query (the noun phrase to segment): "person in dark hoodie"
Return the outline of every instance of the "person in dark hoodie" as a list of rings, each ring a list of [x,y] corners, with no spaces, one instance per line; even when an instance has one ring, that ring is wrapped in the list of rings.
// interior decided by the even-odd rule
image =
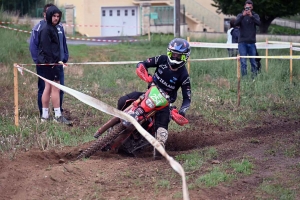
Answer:
[[[34,26],[31,33],[29,49],[31,54],[32,60],[37,64],[38,52],[39,38],[39,34],[40,30],[44,23],[46,23],[46,13],[47,9],[51,6],[55,6],[51,3],[44,5],[43,13],[44,19]],[[56,25],[56,27],[58,32],[60,43],[61,56],[61,60],[65,63],[68,61],[69,55],[64,29],[61,23],[60,23]],[[40,116],[42,116],[42,95],[45,87],[45,83],[43,79],[38,78],[38,92],[37,99]],[[60,84],[64,86],[64,70],[62,65],[57,66],[60,70]],[[63,97],[64,93],[61,89],[60,94],[60,104],[61,112],[63,112],[62,104],[63,102]],[[36,70],[37,74],[43,76],[41,69],[40,71],[41,68],[37,65]],[[68,122],[68,119],[63,121]],[[69,124],[71,123],[70,121]]]
[[[251,0],[247,0],[245,3],[243,12],[239,14],[238,14],[235,22],[235,26],[239,26],[240,28],[240,34],[238,42],[238,47],[240,56],[256,56],[256,45],[255,47],[256,39],[256,26],[259,26],[261,22],[260,21],[259,15],[254,12],[253,9],[253,3]],[[250,58],[252,77],[253,79],[257,74],[257,64],[255,60],[255,58]],[[241,70],[242,76],[248,75],[247,74],[247,62],[246,58],[241,58]]]
[[[37,65],[38,69],[41,73],[44,78],[60,83],[60,68],[58,64],[61,60],[61,53],[59,35],[58,31],[56,27],[59,23],[61,19],[62,13],[56,6],[52,5],[53,6],[48,7],[46,14],[46,23],[43,23],[40,29],[38,36],[38,49],[37,64],[48,64],[46,65]],[[55,114],[54,121],[60,123],[66,123],[65,120],[66,120],[62,115],[60,107],[60,90],[57,88],[46,82],[45,83],[45,87],[42,96],[42,114],[41,121],[43,122],[49,120],[49,113],[50,95],[52,104]]]

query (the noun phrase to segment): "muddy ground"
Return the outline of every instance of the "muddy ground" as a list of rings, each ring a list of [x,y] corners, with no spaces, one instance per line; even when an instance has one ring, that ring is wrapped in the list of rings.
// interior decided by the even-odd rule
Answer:
[[[38,149],[32,149],[26,152],[16,152],[15,158],[11,160],[11,153],[2,154],[0,161],[0,199],[6,200],[13,199],[24,200],[39,199],[107,199],[111,200],[124,199],[159,199],[163,200],[174,199],[182,199],[182,189],[180,176],[172,170],[166,160],[153,160],[150,151],[144,153],[137,158],[130,157],[109,152],[100,152],[86,160],[72,161],[81,149],[88,147],[89,143],[76,147],[65,147],[61,149],[54,149],[47,151],[42,151]],[[218,161],[207,160],[199,169],[187,172],[189,186],[193,183],[196,177],[207,173],[213,166],[226,164],[233,160],[248,159],[254,166],[250,175],[240,174],[235,179],[221,183],[214,187],[190,187],[189,191],[190,199],[196,200],[207,199],[217,200],[222,199],[300,199],[300,121],[268,117],[258,125],[254,123],[249,125],[241,130],[228,130],[224,127],[220,127],[206,123],[201,119],[191,116],[192,127],[198,127],[179,133],[171,132],[167,145],[167,152],[173,157],[211,147],[215,148],[219,154],[213,159]],[[273,191],[264,189],[262,185],[267,184],[278,188]],[[286,190],[290,191],[288,197],[283,196]],[[163,183],[164,179],[168,184],[156,184]]]

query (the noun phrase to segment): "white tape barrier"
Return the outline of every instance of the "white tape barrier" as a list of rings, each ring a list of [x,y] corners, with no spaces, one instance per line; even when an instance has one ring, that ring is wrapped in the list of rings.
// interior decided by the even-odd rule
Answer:
[[[239,56],[237,57],[230,57],[216,58],[200,59],[190,59],[191,62],[200,61],[209,61],[226,60],[235,60],[239,58],[260,58],[277,59],[300,59],[300,56]],[[300,47],[299,50],[300,52]]]
[[[141,134],[146,138],[148,142],[156,148],[169,162],[169,163],[174,170],[182,177],[182,181],[183,199],[185,200],[189,200],[189,195],[186,181],[185,172],[181,165],[171,157],[169,156],[165,150],[157,140],[150,134],[131,116],[126,113],[108,105],[101,101],[85,94],[70,88],[48,80],[25,68],[15,64],[14,67],[18,68],[22,75],[23,70],[35,75],[54,86],[67,93],[73,96],[84,103],[93,107],[101,111],[106,113],[128,121],[132,123]]]
[[[27,31],[18,29],[5,26],[0,25],[0,28],[2,28],[16,31],[21,32],[29,33],[30,35],[31,31]]]
[[[66,37],[67,39],[72,40],[90,41],[95,42],[110,42],[114,43],[127,42],[133,42],[144,41],[148,41],[148,39],[140,40],[135,39],[131,40],[132,39],[126,40],[114,40],[98,39],[83,38],[73,37]]]
[[[290,48],[290,43],[288,42],[273,41],[269,41],[268,44],[261,42],[256,43],[257,50],[258,49],[285,49]],[[189,42],[191,46],[192,47],[196,47],[215,48],[238,48],[238,44],[236,43],[232,44],[222,43],[215,43],[195,42]],[[112,43],[129,42],[150,41],[147,39],[143,39],[139,40],[135,39],[131,40],[115,40],[95,39],[87,38],[69,37],[65,37],[69,40],[79,40],[83,41],[102,42],[112,42]],[[0,25],[0,28],[3,28],[20,32],[23,32],[31,34],[31,31],[27,31],[9,27]],[[292,45],[296,46],[300,46],[300,43],[292,43]]]
[[[276,41],[268,41],[268,43],[273,44],[287,44],[291,45],[292,43],[292,46],[300,46],[300,43],[290,42]]]
[[[223,43],[214,43],[196,42],[189,42],[191,47],[197,47],[214,48],[233,48],[237,49],[238,48],[238,44],[236,43],[231,44]],[[258,49],[286,49],[290,48],[290,44],[272,44],[260,43],[256,43],[257,50]]]
[[[241,58],[261,58],[276,59],[300,59],[300,56],[238,56]]]
[[[121,65],[132,64],[136,64],[140,62],[143,62],[141,61],[117,61],[115,62],[91,62],[75,63],[61,63],[57,64],[59,63],[47,64],[38,64],[39,65],[43,66],[56,65],[64,65],[64,67],[67,67],[69,65]],[[20,66],[36,66],[37,64],[18,64]]]
[[[97,28],[101,27],[106,28],[121,28],[119,27],[126,28],[135,28],[146,27],[144,26],[116,26],[118,25],[112,26],[114,25],[109,26],[105,25],[106,26],[100,25],[90,25],[92,24],[86,25],[68,24],[62,23],[63,26],[72,27],[84,27]],[[11,22],[6,22],[0,21],[0,24],[5,24],[22,25],[30,25],[30,22],[23,22],[25,23],[17,22],[19,23]]]
[[[102,39],[85,38],[71,37],[66,37],[66,39],[71,40],[79,40],[84,41],[101,42],[117,43],[124,42],[137,42],[142,41],[140,42],[148,41],[148,39],[143,39],[139,40],[135,39],[116,40]],[[0,25],[0,28],[2,28],[16,31],[21,32],[23,32],[31,34],[31,31],[27,31],[18,29],[5,26]]]
[[[213,58],[195,59],[190,59],[188,60],[192,62],[201,61],[208,61],[227,60],[235,60],[239,58],[259,58],[278,59],[300,59],[300,56],[241,56],[237,57],[231,57]],[[135,64],[136,64],[142,61],[118,61],[116,62],[93,62],[75,63],[63,63],[64,67],[66,67],[70,65],[116,65]],[[17,64],[20,66],[36,66],[36,64]],[[42,65],[56,65],[54,64],[39,64]],[[300,48],[296,48],[299,50],[300,52]]]
[[[296,51],[300,51],[300,48],[298,47],[292,47],[292,50]]]

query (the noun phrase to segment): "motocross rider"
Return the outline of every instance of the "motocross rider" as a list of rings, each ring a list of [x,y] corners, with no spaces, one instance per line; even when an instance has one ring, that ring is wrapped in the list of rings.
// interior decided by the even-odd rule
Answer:
[[[175,102],[177,96],[177,92],[180,87],[182,92],[183,100],[179,113],[184,117],[187,110],[190,106],[191,100],[191,91],[190,78],[187,70],[185,64],[186,64],[191,52],[189,43],[185,39],[179,38],[174,38],[169,44],[167,48],[167,55],[159,55],[155,57],[149,58],[146,60],[137,64],[136,69],[137,75],[140,70],[148,70],[148,68],[155,67],[155,72],[153,76],[148,75],[148,77],[145,77],[145,81],[151,83],[152,81],[162,89],[167,92],[171,99],[171,103]],[[154,129],[156,138],[164,148],[168,137],[168,125],[170,121],[170,108],[166,107],[156,113],[155,118],[155,125]],[[120,98],[117,105],[119,110],[123,110],[134,100],[138,99],[142,92],[133,92]],[[162,156],[156,151],[154,151],[154,158]]]

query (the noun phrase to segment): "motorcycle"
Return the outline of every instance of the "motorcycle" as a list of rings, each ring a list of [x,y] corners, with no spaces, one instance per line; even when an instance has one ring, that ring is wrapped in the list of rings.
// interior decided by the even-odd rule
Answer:
[[[131,123],[125,120],[115,117],[114,117],[97,130],[97,131],[93,136],[98,139],[87,149],[81,152],[77,158],[77,159],[86,158],[90,157],[99,150],[104,151],[124,152],[127,154],[135,156],[139,152],[151,145],[136,129]],[[160,110],[168,106],[169,106],[171,115],[171,119],[175,121],[177,124],[182,126],[188,123],[187,119],[178,113],[178,111],[175,106],[170,106],[170,98],[168,94],[160,88],[153,82],[151,82],[150,86],[145,93],[141,95],[138,99],[134,101],[126,108],[122,111],[132,116],[136,120],[137,120],[142,127],[155,137],[154,129],[155,119],[155,114]],[[144,77],[148,77],[148,72],[142,72],[147,74],[138,74],[138,76],[145,80]],[[103,133],[108,132],[105,134]]]

